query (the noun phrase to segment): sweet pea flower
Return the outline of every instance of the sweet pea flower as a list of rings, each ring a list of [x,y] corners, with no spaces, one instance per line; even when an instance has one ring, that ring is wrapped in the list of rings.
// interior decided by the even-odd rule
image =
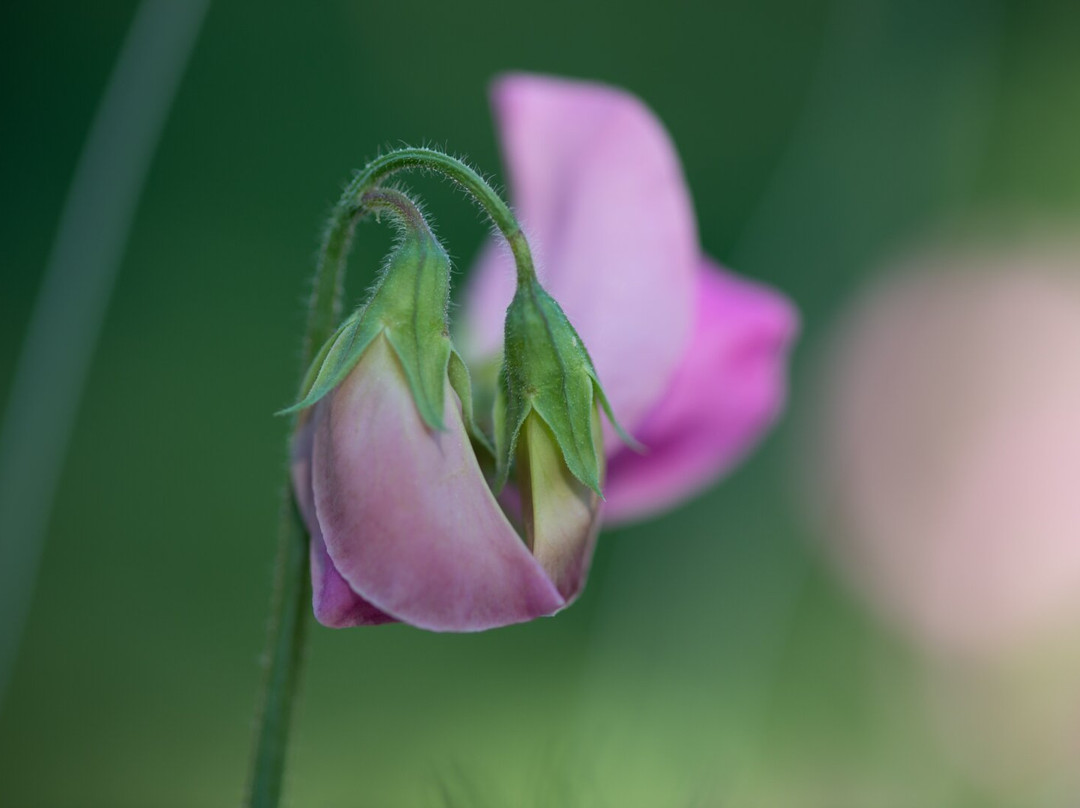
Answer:
[[[551,615],[575,600],[584,585],[601,519],[625,521],[653,514],[699,491],[744,456],[779,413],[784,399],[786,356],[797,329],[795,311],[778,293],[725,271],[700,252],[690,199],[676,154],[662,126],[641,102],[620,90],[589,83],[515,74],[495,83],[494,104],[516,208],[537,258],[545,318],[554,312],[565,341],[580,357],[544,364],[566,375],[567,403],[587,429],[575,431],[576,450],[596,474],[584,474],[546,405],[529,408],[499,392],[496,374],[513,321],[523,322],[512,259],[498,244],[487,245],[471,276],[458,329],[464,364],[455,351],[427,387],[441,389],[441,407],[418,406],[414,374],[404,367],[393,328],[371,339],[350,371],[303,418],[293,442],[293,483],[298,504],[310,532],[314,611],[324,626],[340,627],[398,621],[437,631],[475,631]],[[472,393],[464,365],[468,364],[478,403],[495,403],[496,456],[490,457],[472,423]],[[612,418],[600,429],[600,409],[604,403],[642,447],[622,444]],[[492,488],[507,471],[506,452],[514,453],[516,476],[497,497]],[[498,438],[507,412],[516,420],[515,445]]]

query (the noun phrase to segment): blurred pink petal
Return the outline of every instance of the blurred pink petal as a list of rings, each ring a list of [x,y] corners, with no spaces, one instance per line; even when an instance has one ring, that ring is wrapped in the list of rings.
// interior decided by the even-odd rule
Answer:
[[[605,517],[609,521],[633,520],[665,508],[702,489],[740,460],[753,446],[781,411],[786,392],[787,355],[798,328],[798,316],[788,301],[767,287],[742,279],[706,260],[697,274],[697,306],[691,343],[663,397],[636,429],[635,437],[647,448],[645,455],[623,447],[610,458]]]
[[[515,206],[535,253],[542,283],[561,305],[587,347],[616,414],[630,431],[662,396],[685,349],[693,312],[698,248],[692,205],[678,158],[662,125],[639,100],[623,91],[598,84],[527,75],[510,75],[495,82],[492,98]],[[472,274],[465,312],[465,348],[474,360],[501,352],[503,320],[514,290],[514,265],[504,248],[490,245]],[[609,434],[607,447],[617,443]]]
[[[936,648],[975,652],[1008,646],[1080,613],[1080,259],[986,256],[931,263],[881,286],[858,305],[833,357],[824,429],[826,491],[837,559],[861,592],[915,638]]]
[[[316,414],[312,469],[316,516],[332,565],[355,593],[384,613],[419,627],[439,631],[474,631],[528,620],[558,611],[565,602],[505,517],[487,486],[464,428],[457,399],[447,385],[446,432],[431,432],[422,422],[401,369],[382,337],[376,339],[349,375]]]

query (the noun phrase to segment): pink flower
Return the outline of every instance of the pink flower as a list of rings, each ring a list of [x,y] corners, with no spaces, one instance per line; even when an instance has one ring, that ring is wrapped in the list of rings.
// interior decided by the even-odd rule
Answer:
[[[835,559],[858,593],[926,650],[949,655],[992,656],[1047,636],[1062,626],[1074,638],[1080,613],[1080,292],[1076,254],[1007,253],[997,247],[987,253],[947,255],[911,264],[861,297],[833,351],[823,422],[817,426],[823,452],[814,472],[824,501],[830,502],[828,531]]]
[[[787,354],[797,331],[797,315],[790,303],[772,289],[736,276],[701,254],[690,197],[675,150],[660,122],[636,97],[600,84],[512,74],[496,82],[492,94],[514,205],[537,255],[541,281],[561,305],[588,348],[617,417],[647,451],[641,455],[622,445],[610,429],[606,436],[609,465],[604,514],[608,522],[636,519],[665,509],[703,489],[742,458],[779,414],[785,398]],[[464,348],[473,365],[501,350],[503,314],[513,295],[513,261],[500,244],[492,242],[474,270],[466,302]]]
[[[480,630],[553,613],[564,606],[566,601],[519,537],[490,492],[468,439],[458,403],[446,385],[444,431],[432,431],[422,421],[401,369],[384,338],[377,338],[344,382],[318,405],[298,434],[294,444],[293,481],[300,507],[310,531],[314,612],[321,624],[334,627],[382,623],[397,619],[426,629],[448,631]]]
[[[765,287],[737,278],[700,254],[691,203],[676,155],[663,127],[635,97],[601,85],[530,76],[510,76],[496,83],[493,98],[515,203],[538,261],[541,282],[560,304],[587,348],[617,418],[648,450],[640,455],[622,445],[609,427],[602,448],[608,459],[604,514],[614,521],[653,514],[697,492],[743,457],[781,410],[784,396],[786,356],[798,325],[790,303]],[[584,584],[599,524],[600,500],[569,475],[542,420],[528,417],[525,530],[519,532],[491,492],[468,437],[460,405],[447,381],[443,432],[433,431],[421,420],[400,365],[381,336],[375,340],[346,379],[311,412],[294,443],[294,481],[298,501],[310,530],[315,613],[320,622],[337,627],[399,620],[425,628],[448,631],[479,630],[555,613],[576,598]],[[486,249],[473,273],[463,312],[461,346],[480,388],[501,356],[504,318],[514,292],[514,264],[495,242]]]

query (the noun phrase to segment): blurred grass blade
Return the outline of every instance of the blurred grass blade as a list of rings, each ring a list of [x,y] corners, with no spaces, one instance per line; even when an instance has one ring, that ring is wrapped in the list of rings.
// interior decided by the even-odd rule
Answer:
[[[90,129],[72,181],[15,372],[5,416],[0,429],[0,705],[9,682],[30,603],[55,492],[90,365],[144,182],[167,116],[208,7],[208,0],[144,0],[137,10]]]

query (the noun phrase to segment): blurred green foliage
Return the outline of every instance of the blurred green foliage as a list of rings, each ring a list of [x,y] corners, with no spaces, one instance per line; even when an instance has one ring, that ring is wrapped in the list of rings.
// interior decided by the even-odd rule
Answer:
[[[943,764],[914,709],[912,661],[902,647],[868,619],[821,567],[793,485],[800,445],[792,438],[811,378],[813,346],[860,279],[897,251],[985,214],[1064,220],[1080,212],[1080,5],[1047,2],[743,0],[719,4],[553,2],[540,5],[316,3],[214,4],[182,85],[143,196],[64,471],[33,608],[12,687],[0,714],[0,804],[16,806],[229,806],[242,798],[271,575],[286,423],[271,416],[295,395],[304,295],[323,218],[346,178],[384,145],[436,143],[495,173],[500,162],[485,98],[486,83],[501,70],[524,69],[605,80],[639,93],[665,121],[681,153],[707,251],[744,273],[788,291],[804,313],[804,340],[796,358],[790,419],[725,483],[669,517],[604,535],[583,601],[558,618],[475,636],[437,636],[400,626],[339,632],[313,629],[289,773],[287,805],[405,806],[450,804],[837,806],[1003,804]],[[71,171],[135,4],[110,2],[6,4],[0,10],[0,179],[5,209],[0,221],[0,401],[4,401]],[[436,180],[410,177],[461,270],[487,232],[472,206]],[[358,234],[349,283],[354,296],[367,284],[391,241],[385,230],[365,225]]]

